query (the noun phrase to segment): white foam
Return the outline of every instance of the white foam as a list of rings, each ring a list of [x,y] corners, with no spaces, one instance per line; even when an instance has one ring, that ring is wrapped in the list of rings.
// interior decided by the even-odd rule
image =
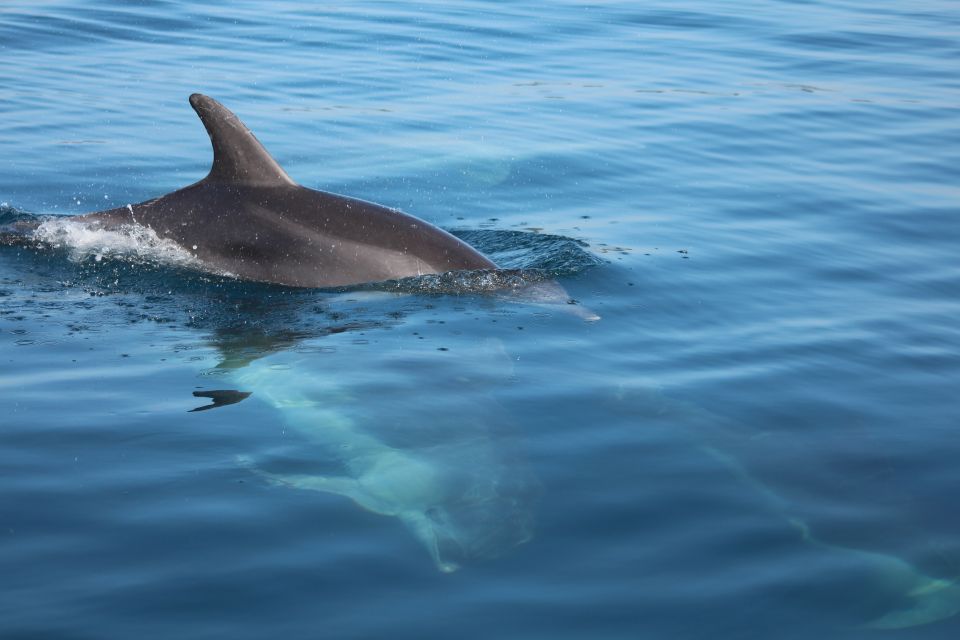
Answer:
[[[81,262],[91,258],[98,262],[105,258],[118,258],[138,262],[151,262],[177,266],[199,268],[202,262],[188,251],[171,240],[161,238],[150,228],[136,224],[128,224],[107,228],[96,222],[80,221],[67,218],[52,218],[41,223],[34,231],[34,239],[56,248],[66,249],[71,260]]]

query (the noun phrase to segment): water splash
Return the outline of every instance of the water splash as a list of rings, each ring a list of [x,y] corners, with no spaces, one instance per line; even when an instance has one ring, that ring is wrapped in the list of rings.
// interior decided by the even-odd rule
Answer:
[[[66,249],[69,259],[75,262],[82,262],[90,259],[99,262],[106,258],[126,260],[137,263],[149,263],[201,269],[202,263],[189,252],[171,240],[161,238],[150,228],[135,224],[106,228],[99,225],[62,218],[48,218],[41,222],[32,233],[32,238],[37,242],[55,249]]]

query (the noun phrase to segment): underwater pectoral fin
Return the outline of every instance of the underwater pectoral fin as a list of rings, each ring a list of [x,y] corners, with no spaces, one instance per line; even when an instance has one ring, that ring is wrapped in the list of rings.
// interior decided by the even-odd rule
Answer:
[[[258,468],[248,456],[238,456],[237,461],[240,466],[263,478],[273,485],[290,487],[298,489],[319,491],[346,496],[360,503],[360,490],[357,482],[353,478],[324,476],[312,474],[277,474]]]
[[[440,536],[425,514],[415,511],[402,513],[390,512],[384,508],[363,491],[359,483],[355,479],[344,477],[332,477],[307,474],[277,474],[265,471],[257,467],[248,456],[237,456],[238,464],[266,480],[272,485],[319,491],[341,495],[349,498],[362,507],[375,513],[398,516],[419,541],[426,547],[438,570],[444,573],[452,573],[461,567],[458,563],[443,559],[444,551]]]
[[[212,404],[205,405],[189,410],[189,412],[195,412],[208,410],[237,403],[245,399],[253,393],[234,390],[211,390],[209,391],[194,391],[192,396],[200,398],[208,398],[212,400]]]

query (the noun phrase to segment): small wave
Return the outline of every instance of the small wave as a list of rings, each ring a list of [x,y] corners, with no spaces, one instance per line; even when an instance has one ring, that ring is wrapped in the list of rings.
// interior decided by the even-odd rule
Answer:
[[[142,263],[155,263],[180,267],[202,268],[202,263],[190,253],[173,241],[161,238],[150,228],[135,224],[123,225],[106,229],[95,223],[82,222],[65,218],[47,218],[33,230],[32,239],[55,249],[66,249],[70,261],[83,262],[91,259],[98,262],[106,258]]]
[[[547,272],[552,276],[574,275],[592,267],[602,264],[603,260],[587,250],[587,243],[570,237],[516,230],[478,229],[455,229],[450,232],[486,255],[500,267],[501,271],[520,270],[527,272],[535,270]]]
[[[22,222],[36,221],[39,218],[35,215],[12,206],[6,202],[0,202],[0,229]]]
[[[31,233],[42,218],[12,206],[5,202],[0,202],[0,246],[15,246],[32,243]]]

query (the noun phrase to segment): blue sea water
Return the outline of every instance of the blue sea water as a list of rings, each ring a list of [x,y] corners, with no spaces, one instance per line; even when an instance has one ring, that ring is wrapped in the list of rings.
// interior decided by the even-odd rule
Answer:
[[[400,208],[468,238],[512,266],[546,265],[572,297],[603,318],[591,323],[567,309],[475,291],[308,291],[231,281],[169,263],[130,239],[74,238],[57,248],[0,246],[0,638],[811,638],[956,638],[960,632],[960,438],[956,437],[960,373],[960,5],[946,1],[549,2],[233,2],[12,0],[0,5],[0,224],[28,214],[69,215],[146,200],[202,178],[210,164],[209,140],[186,100],[193,91],[209,94],[233,109],[299,183]],[[422,515],[444,534],[433,551],[397,507],[422,490],[436,500]],[[211,389],[253,392],[241,402],[194,413]],[[358,478],[356,450],[390,473]]]

